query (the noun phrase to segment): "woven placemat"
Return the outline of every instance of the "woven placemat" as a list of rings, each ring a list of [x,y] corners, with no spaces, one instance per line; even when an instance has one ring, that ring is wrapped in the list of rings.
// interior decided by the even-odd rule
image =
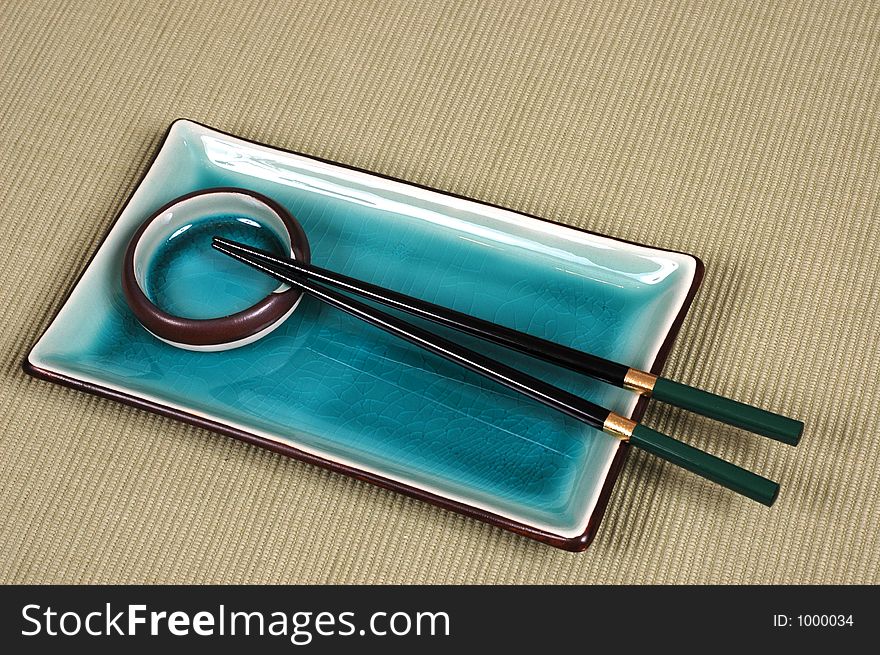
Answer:
[[[3,231],[0,423],[0,582],[364,582],[685,583],[878,582],[880,578],[880,440],[877,436],[880,307],[880,5],[870,2],[312,2],[86,2],[0,1],[0,219]],[[670,376],[801,418],[808,428],[797,450],[657,405],[645,421],[783,483],[781,498],[770,510],[638,452],[631,453],[594,546],[584,554],[569,554],[410,499],[182,424],[27,377],[19,363],[46,325],[149,160],[170,121],[182,115],[244,136],[632,240],[698,254],[707,264],[706,279],[665,370]]]

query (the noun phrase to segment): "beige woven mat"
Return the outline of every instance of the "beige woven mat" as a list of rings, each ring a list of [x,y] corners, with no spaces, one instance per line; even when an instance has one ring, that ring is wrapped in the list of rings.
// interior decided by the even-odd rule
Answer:
[[[3,246],[0,411],[0,577],[1,581],[698,583],[880,582],[880,386],[880,219],[880,12],[878,3],[548,2],[78,2],[2,0],[0,6],[0,212]],[[18,367],[145,167],[170,121],[184,115],[227,131],[636,241],[696,253],[707,265],[706,280],[666,369],[671,376],[803,418],[809,429],[797,450],[657,406],[646,421],[782,482],[781,500],[769,510],[640,453],[629,458],[595,544],[584,554],[565,553],[436,508],[179,423],[26,377]]]

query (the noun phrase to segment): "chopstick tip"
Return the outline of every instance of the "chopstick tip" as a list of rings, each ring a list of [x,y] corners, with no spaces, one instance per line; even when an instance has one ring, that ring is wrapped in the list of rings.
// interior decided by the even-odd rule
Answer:
[[[236,254],[249,251],[245,244],[241,244],[223,237],[214,235],[212,238],[212,247],[226,254]]]

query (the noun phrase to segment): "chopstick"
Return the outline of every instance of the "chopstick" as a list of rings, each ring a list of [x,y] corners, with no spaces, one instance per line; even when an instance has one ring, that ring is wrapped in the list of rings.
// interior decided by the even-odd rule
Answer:
[[[344,295],[315,282],[289,267],[289,263],[264,252],[224,239],[214,238],[213,248],[306,292],[325,303],[361,319],[370,324],[523,394],[539,402],[607,433],[765,505],[771,506],[778,495],[779,484],[647,427],[593,403],[394,316]]]
[[[283,267],[287,272],[302,275],[425,319],[493,342],[653,399],[792,445],[798,445],[804,426],[802,422],[603,358],[391,290],[292,259],[277,259],[270,254],[225,239],[215,241],[240,253],[245,253],[265,263]]]

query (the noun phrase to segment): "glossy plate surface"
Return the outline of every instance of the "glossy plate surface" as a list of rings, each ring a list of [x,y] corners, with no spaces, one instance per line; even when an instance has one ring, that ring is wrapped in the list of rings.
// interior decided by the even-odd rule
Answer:
[[[249,142],[182,119],[173,124],[155,160],[54,320],[29,354],[26,367],[30,372],[214,428],[378,482],[567,548],[584,547],[595,521],[619,441],[306,297],[286,323],[260,341],[229,352],[187,352],[160,342],[141,327],[125,304],[119,280],[122,254],[132,233],[149,214],[175,197],[204,187],[241,187],[261,192],[288,208],[306,230],[315,264],[645,369],[658,369],[658,353],[668,347],[698,284],[703,266],[693,256],[636,245]],[[634,395],[468,337],[453,338],[623,414],[632,415],[637,405]]]

